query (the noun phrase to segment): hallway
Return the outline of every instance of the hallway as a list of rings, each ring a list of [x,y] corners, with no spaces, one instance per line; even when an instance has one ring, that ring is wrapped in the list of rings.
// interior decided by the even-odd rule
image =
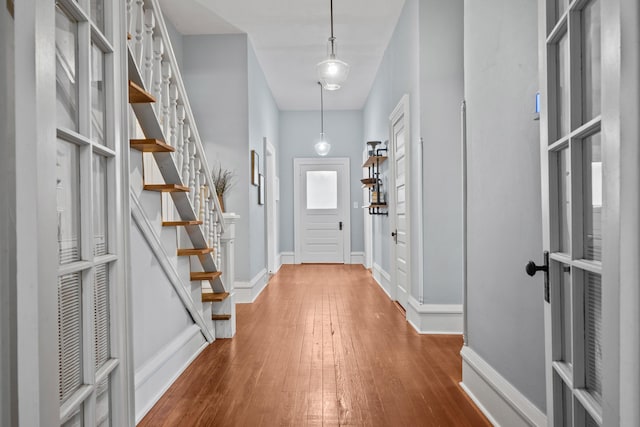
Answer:
[[[311,425],[424,426],[480,426],[489,424],[458,386],[461,376],[460,350],[463,340],[458,336],[422,336],[417,334],[364,268],[356,265],[284,265],[255,303],[237,305],[238,328],[236,337],[230,340],[219,340],[205,349],[172,386],[141,422],[139,426],[242,425],[250,426]]]

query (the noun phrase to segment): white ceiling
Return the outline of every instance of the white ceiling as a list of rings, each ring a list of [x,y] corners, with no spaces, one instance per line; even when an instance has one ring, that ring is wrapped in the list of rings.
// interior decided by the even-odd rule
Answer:
[[[319,110],[319,91],[316,74],[316,64],[326,58],[327,40],[330,34],[330,0],[160,0],[163,13],[183,35],[247,33],[254,47],[259,61],[279,108],[283,110]],[[338,49],[338,58],[347,62],[351,67],[349,78],[339,91],[325,92],[325,106],[326,110],[349,109],[361,109],[365,102],[384,52],[400,14],[404,0],[334,0],[334,28]]]

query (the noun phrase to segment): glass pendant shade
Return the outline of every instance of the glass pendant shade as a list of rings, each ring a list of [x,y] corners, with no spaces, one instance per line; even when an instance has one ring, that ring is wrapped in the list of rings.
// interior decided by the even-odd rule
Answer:
[[[330,54],[329,58],[317,64],[317,68],[318,78],[325,90],[331,90],[329,91],[340,89],[341,85],[347,80],[350,66],[347,63],[336,58],[334,54]]]
[[[326,156],[330,152],[331,146],[327,140],[323,131],[320,135],[320,139],[319,140],[314,146],[314,148],[316,152],[319,156]]]

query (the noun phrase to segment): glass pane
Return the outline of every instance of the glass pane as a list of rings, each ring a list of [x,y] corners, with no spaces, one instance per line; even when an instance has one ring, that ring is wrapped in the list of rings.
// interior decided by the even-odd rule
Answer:
[[[82,427],[84,424],[83,404],[80,408],[66,423],[62,424],[62,427]]]
[[[110,309],[109,298],[109,275],[108,266],[103,264],[96,267],[95,272],[94,303],[94,314],[96,369],[99,369],[108,360],[110,355],[109,348]]]
[[[337,209],[337,171],[307,171],[306,175],[307,203],[307,209]]]
[[[107,247],[107,220],[108,216],[107,209],[107,159],[102,156],[93,154],[93,183],[94,187],[93,191],[94,213],[94,255],[99,256],[104,255],[108,252]]]
[[[67,14],[58,7],[56,7],[56,87],[57,109],[57,122],[58,126],[78,131],[78,89],[76,80],[77,74],[77,25]]]
[[[559,251],[569,253],[571,249],[570,242],[570,211],[571,213],[570,198],[571,179],[570,172],[570,158],[568,149],[562,149],[557,155],[558,167],[558,215]]]
[[[568,386],[560,379],[562,391],[562,426],[572,426],[573,414],[573,408],[572,404],[573,402],[573,398],[572,393]]]
[[[584,180],[583,184],[584,192],[584,259],[601,261],[602,253],[602,200],[603,196],[602,191],[602,157],[601,134],[599,133],[584,139],[583,144],[583,168]]]
[[[572,353],[572,291],[570,267],[565,264],[561,265],[562,270],[561,277],[560,295],[561,303],[561,321],[560,319],[562,338],[562,360],[570,364],[573,362]]]
[[[559,42],[557,48],[557,96],[558,130],[557,140],[568,134],[570,130],[570,97],[569,74],[569,53],[568,38],[566,33]]]
[[[99,427],[106,427],[111,425],[110,420],[110,386],[109,379],[105,379],[102,383],[98,384],[97,388],[96,413],[96,425]]]
[[[569,0],[555,0],[555,4],[556,16],[557,17],[556,22],[557,22],[567,9],[568,8]]]
[[[91,18],[98,28],[104,33],[104,0],[91,0]]]
[[[94,141],[103,144],[105,143],[105,120],[106,116],[105,112],[106,108],[105,95],[104,70],[104,54],[99,48],[92,44],[91,55],[91,136]]]
[[[599,275],[591,273],[585,273],[585,338],[586,370],[586,387],[598,403],[602,404],[602,352],[601,341],[602,311],[601,278]]]
[[[583,117],[584,124],[601,113],[601,12],[601,3],[597,0],[593,0],[587,5],[583,11],[582,23],[583,49],[583,104],[584,106]]]
[[[74,273],[59,277],[58,284],[58,306],[59,372],[59,394],[60,402],[64,402],[68,398],[82,385],[82,282],[80,273]]]
[[[75,261],[80,260],[80,209],[79,186],[79,148],[75,145],[58,139],[57,148],[57,178],[56,189],[58,228],[59,263],[64,264]]]

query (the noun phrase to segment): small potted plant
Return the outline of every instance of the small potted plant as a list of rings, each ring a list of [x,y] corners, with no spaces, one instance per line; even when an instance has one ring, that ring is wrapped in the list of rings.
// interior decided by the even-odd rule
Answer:
[[[215,188],[218,198],[219,202],[222,212],[226,211],[225,210],[224,203],[224,196],[227,191],[234,185],[235,171],[227,169],[223,169],[219,162],[218,166],[213,168],[212,172],[212,176]]]

